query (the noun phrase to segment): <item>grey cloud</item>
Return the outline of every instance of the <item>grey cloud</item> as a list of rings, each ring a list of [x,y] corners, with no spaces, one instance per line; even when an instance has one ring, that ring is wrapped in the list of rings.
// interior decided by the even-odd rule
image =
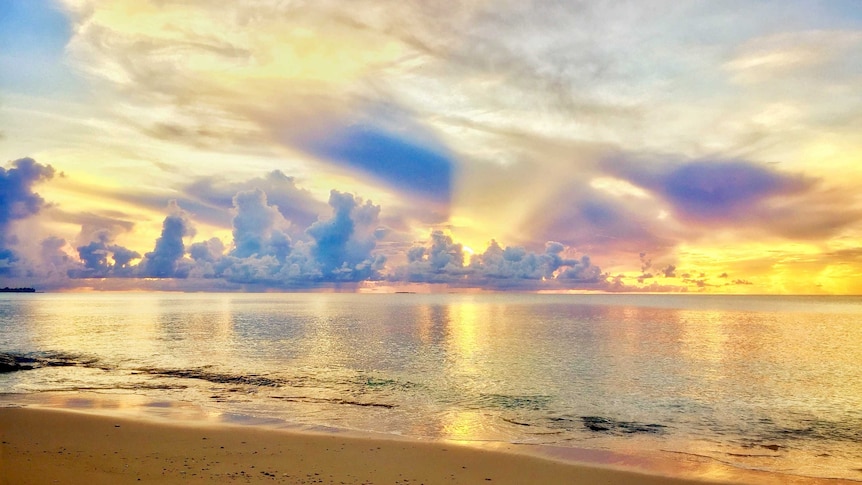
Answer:
[[[40,164],[31,158],[22,158],[11,162],[11,168],[0,167],[0,231],[4,231],[11,220],[22,219],[38,213],[45,205],[45,201],[39,194],[32,191],[33,184],[52,178],[55,172],[52,166]]]
[[[9,233],[9,226],[13,221],[25,219],[38,213],[46,204],[45,200],[37,193],[32,190],[34,184],[53,178],[55,171],[50,165],[43,165],[30,158],[23,158],[12,161],[9,168],[0,167],[0,275],[10,275],[19,257],[11,247],[17,239]]]
[[[82,226],[77,238],[76,250],[81,263],[67,265],[65,271],[69,278],[77,279],[82,278],[102,278],[116,276],[132,277],[133,273],[132,261],[141,257],[138,252],[113,243],[117,236],[133,229],[135,223],[119,218],[125,214],[116,214],[109,211],[105,214],[85,213],[71,214],[58,210],[53,210],[54,219],[69,223],[76,223]]]
[[[847,191],[823,187],[822,181],[796,173],[780,171],[771,166],[743,160],[681,160],[616,159],[607,163],[605,168],[611,174],[649,191],[666,203],[676,219],[685,224],[683,237],[696,238],[710,233],[717,227],[730,228],[737,231],[756,231],[797,239],[815,239],[830,236],[849,224],[862,220],[862,211],[846,202],[859,199]],[[835,211],[834,207],[839,204],[845,207],[843,211]]]
[[[433,231],[430,236],[430,245],[414,245],[407,253],[408,262],[406,266],[395,269],[390,278],[397,281],[438,283],[448,283],[465,276],[469,273],[469,269],[464,267],[465,258],[462,244],[453,243],[452,238],[441,231]]]
[[[233,249],[226,255],[221,254],[221,246],[212,240],[204,244],[194,244],[189,248],[195,264],[190,273],[212,278],[221,278],[234,283],[280,287],[304,287],[337,282],[356,282],[379,278],[386,259],[373,253],[377,240],[382,235],[378,222],[380,207],[349,194],[332,190],[329,203],[334,214],[331,218],[315,222],[306,229],[308,240],[293,241],[279,228],[287,223],[275,207],[268,203],[266,192],[259,190],[238,193],[234,199],[235,208]]]
[[[95,240],[76,248],[83,267],[73,265],[67,269],[67,276],[72,279],[85,278],[128,277],[133,276],[131,261],[141,257],[140,253],[112,243],[113,237],[109,231],[104,230],[95,234]]]
[[[363,204],[361,199],[356,199],[353,195],[332,190],[329,202],[334,211],[333,217],[325,221],[319,221],[309,227],[306,232],[314,239],[314,255],[320,264],[324,274],[331,273],[353,280],[364,279],[371,275],[374,267],[380,263],[375,263],[370,251],[376,247],[378,223],[380,208],[368,201]]]
[[[289,225],[275,206],[269,206],[266,193],[259,189],[237,193],[233,200],[236,213],[233,222],[234,249],[231,251],[231,255],[240,258],[245,258],[255,255],[264,255],[277,248],[284,253],[285,247],[289,248],[290,241],[281,230]]]
[[[565,188],[558,193],[551,203],[529,221],[530,227],[526,230],[537,238],[554,239],[595,256],[608,256],[616,254],[638,254],[644,251],[658,255],[666,254],[683,236],[675,224],[664,224],[657,218],[659,210],[654,203],[639,199],[615,197],[589,187],[577,188]]]
[[[220,221],[222,225],[231,220],[228,210],[233,206],[233,198],[238,192],[258,190],[266,193],[268,202],[275,206],[285,219],[290,221],[297,228],[306,228],[317,220],[318,216],[327,210],[326,204],[316,199],[307,191],[297,186],[295,178],[285,175],[281,170],[274,170],[266,175],[241,182],[229,182],[215,177],[203,178],[181,188],[180,191],[184,194],[183,198],[222,211]],[[181,203],[186,207],[186,203],[180,198]],[[195,210],[189,209],[192,213],[198,214]]]
[[[189,255],[193,260],[198,261],[211,263],[216,261],[224,254],[225,248],[224,244],[219,238],[211,238],[208,240],[194,243],[189,246]]]
[[[530,289],[603,288],[607,286],[607,276],[585,255],[577,259],[562,257],[567,248],[563,244],[551,241],[546,244],[544,252],[536,253],[521,247],[501,247],[496,241],[492,242],[484,253],[474,255],[469,264],[465,265],[463,247],[441,231],[433,231],[428,245],[416,245],[408,253],[408,262],[405,266],[395,269],[389,278],[394,281],[434,283],[444,283],[455,286],[471,286],[500,289]]]
[[[183,278],[188,276],[189,267],[180,263],[185,253],[183,238],[194,234],[194,230],[189,219],[188,214],[179,207],[175,201],[171,201],[168,206],[169,214],[164,220],[161,235],[156,241],[154,250],[145,254],[139,266],[140,275],[146,277],[169,278],[178,277]]]

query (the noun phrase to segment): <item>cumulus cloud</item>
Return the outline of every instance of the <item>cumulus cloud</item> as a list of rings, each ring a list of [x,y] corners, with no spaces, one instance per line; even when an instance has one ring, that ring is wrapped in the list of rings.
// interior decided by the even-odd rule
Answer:
[[[313,254],[319,264],[324,275],[330,274],[337,279],[360,280],[370,278],[384,261],[371,255],[380,234],[377,230],[380,207],[369,201],[364,202],[352,195],[333,190],[328,201],[334,212],[333,217],[325,221],[319,221],[309,227],[306,232],[314,239]]]
[[[276,207],[284,219],[292,223],[286,228],[287,232],[297,234],[317,220],[319,214],[323,213],[327,208],[325,203],[315,198],[312,194],[298,186],[294,177],[288,176],[279,170],[274,170],[261,177],[256,177],[243,181],[230,181],[215,177],[201,178],[178,189],[184,195],[177,201],[184,207],[195,214],[196,218],[218,225],[232,225],[232,215],[231,210],[235,207],[234,198],[238,193],[259,190],[266,194],[268,203]]]
[[[132,277],[134,267],[130,262],[141,257],[138,252],[113,243],[113,236],[108,230],[103,230],[94,234],[95,239],[87,244],[81,245],[76,248],[82,266],[72,265],[67,271],[68,276],[73,279],[82,278]],[[59,258],[63,256],[57,254]]]
[[[215,239],[190,245],[190,255],[194,263],[191,274],[212,278],[221,278],[234,283],[280,287],[302,287],[337,282],[357,282],[379,278],[386,258],[374,254],[377,240],[382,234],[378,226],[380,207],[349,194],[332,190],[329,203],[333,213],[331,218],[317,221],[305,229],[305,237],[294,241],[282,230],[288,223],[275,206],[269,204],[266,193],[260,190],[239,192],[234,198],[233,243],[225,254],[223,244]]]
[[[17,238],[10,234],[10,226],[14,221],[25,219],[38,213],[46,204],[44,199],[37,193],[33,191],[33,186],[38,183],[53,178],[55,171],[50,165],[43,165],[30,158],[22,158],[11,162],[9,169],[0,166],[0,274],[11,274],[18,257],[11,246],[17,242]]]
[[[555,289],[578,288],[598,289],[607,287],[607,277],[585,254],[579,258],[568,258],[564,256],[568,249],[563,244],[551,241],[546,244],[544,252],[539,253],[530,251],[522,247],[502,247],[494,240],[483,253],[473,255],[469,263],[465,265],[465,256],[463,246],[441,231],[433,231],[427,244],[417,245],[409,250],[407,264],[394,270],[389,279],[397,281],[433,283],[444,283],[456,286],[470,286],[501,289],[509,288],[526,289]]]
[[[179,264],[185,253],[183,238],[194,234],[194,230],[187,213],[178,206],[176,200],[171,200],[168,207],[169,214],[164,220],[161,235],[156,241],[154,250],[145,254],[139,266],[140,275],[146,277],[166,278],[171,277],[178,277],[183,278],[188,276],[188,266]],[[122,257],[132,256],[123,252]],[[127,262],[132,257],[127,257],[123,260]],[[114,252],[115,262],[117,259],[117,252]]]
[[[453,242],[452,238],[441,231],[436,230],[431,233],[429,244],[423,245],[416,245],[409,249],[407,256],[408,261],[406,266],[396,269],[391,279],[412,282],[445,283],[454,282],[468,275],[469,269],[464,267],[465,257],[462,244]]]
[[[235,215],[232,221],[234,245],[231,255],[241,259],[253,256],[261,256],[275,252],[280,253],[283,259],[290,247],[290,239],[282,232],[289,224],[280,213],[277,207],[268,204],[267,194],[259,189],[237,193],[233,199],[233,204],[235,208]]]

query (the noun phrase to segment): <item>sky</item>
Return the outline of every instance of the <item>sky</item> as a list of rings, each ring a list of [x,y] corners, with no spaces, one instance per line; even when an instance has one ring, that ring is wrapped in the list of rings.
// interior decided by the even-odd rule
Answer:
[[[304,289],[356,291],[430,290],[672,292],[763,294],[862,294],[862,10],[857,0],[705,1],[509,1],[247,0],[235,2],[200,0],[3,0],[0,9],[0,286],[32,286],[45,290],[290,291]]]

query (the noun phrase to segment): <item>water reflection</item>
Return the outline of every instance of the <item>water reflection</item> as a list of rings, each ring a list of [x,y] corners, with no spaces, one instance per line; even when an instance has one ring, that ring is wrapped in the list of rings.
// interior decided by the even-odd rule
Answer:
[[[85,367],[68,360],[63,365],[0,375],[0,391],[21,390],[91,389],[139,392],[161,403],[176,399],[205,404],[218,411],[432,437],[517,440],[545,443],[588,443],[592,446],[632,445],[694,451],[732,461],[761,450],[779,456],[859,457],[862,438],[862,347],[861,305],[827,300],[823,311],[797,311],[803,300],[778,299],[768,311],[769,299],[743,299],[739,309],[731,309],[733,298],[686,299],[675,307],[668,297],[573,297],[566,295],[390,295],[306,294],[250,295],[120,294],[44,295],[21,300],[0,299],[0,352],[50,352],[92,356],[97,364]]]
[[[449,372],[462,378],[472,379],[478,377],[477,356],[484,354],[487,343],[487,335],[480,342],[478,334],[480,330],[479,310],[476,304],[468,301],[448,306],[449,314],[446,320],[447,328],[447,357],[449,361]],[[480,325],[484,326],[488,323],[483,321]]]

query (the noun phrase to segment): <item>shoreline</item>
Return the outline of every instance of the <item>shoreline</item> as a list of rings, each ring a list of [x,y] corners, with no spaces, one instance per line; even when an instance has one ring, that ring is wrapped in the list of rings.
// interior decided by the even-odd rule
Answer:
[[[702,457],[628,454],[599,450],[500,443],[429,441],[396,435],[382,435],[329,428],[315,428],[265,420],[225,420],[191,404],[149,403],[142,397],[76,394],[54,403],[4,397],[0,402],[0,484],[57,483],[185,483],[192,480],[202,483],[383,483],[522,484],[527,483],[684,485],[728,483],[745,484],[859,484],[851,480],[812,478],[736,468]]]

